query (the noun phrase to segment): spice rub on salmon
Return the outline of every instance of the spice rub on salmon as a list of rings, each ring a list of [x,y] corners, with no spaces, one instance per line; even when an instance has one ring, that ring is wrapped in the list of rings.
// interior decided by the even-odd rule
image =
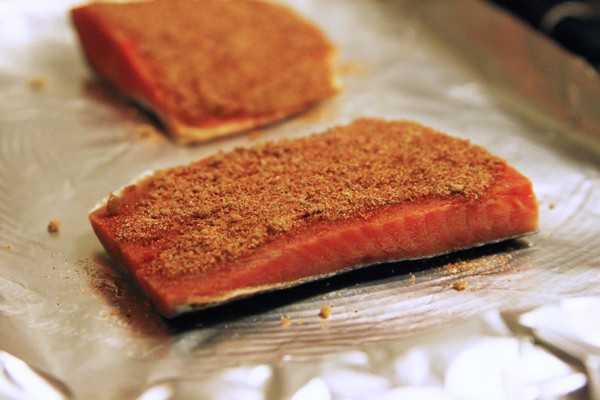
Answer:
[[[260,0],[152,0],[146,1],[95,3],[79,6],[70,12],[86,58],[98,75],[128,98],[132,99],[151,111],[160,119],[175,140],[186,143],[199,142],[248,129],[293,115],[335,94],[339,87],[334,71],[335,48],[319,28],[284,6]]]
[[[373,263],[432,256],[534,232],[538,226],[538,206],[530,181],[502,160],[480,147],[413,122],[360,119],[348,125],[335,127],[319,135],[258,145],[212,156],[190,164],[154,172],[114,195],[90,214],[91,224],[108,253],[128,269],[144,290],[159,312],[168,317],[196,308],[206,307],[258,292],[289,286]]]

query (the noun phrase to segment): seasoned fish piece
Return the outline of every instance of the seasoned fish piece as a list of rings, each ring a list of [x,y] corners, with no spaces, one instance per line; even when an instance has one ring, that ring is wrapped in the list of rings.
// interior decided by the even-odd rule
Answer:
[[[224,1],[220,0],[152,0],[131,2],[93,3],[74,8],[71,13],[85,56],[98,75],[126,97],[134,100],[156,114],[176,141],[187,143],[199,142],[245,130],[293,115],[336,93],[339,86],[334,71],[335,48],[319,28],[283,6],[259,0]]]
[[[378,262],[428,257],[534,232],[538,227],[538,206],[530,181],[502,160],[479,146],[438,132],[414,122],[361,119],[345,126],[335,127],[322,134],[221,153],[190,164],[154,172],[112,196],[90,214],[91,224],[109,254],[128,269],[162,315],[171,317],[185,311],[214,305],[247,295],[297,284]]]

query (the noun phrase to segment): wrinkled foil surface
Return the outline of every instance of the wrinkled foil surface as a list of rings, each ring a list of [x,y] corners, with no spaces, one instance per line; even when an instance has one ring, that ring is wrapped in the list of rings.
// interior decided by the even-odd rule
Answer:
[[[99,84],[84,61],[67,13],[74,1],[3,0],[0,4],[0,367],[0,399],[184,399],[188,398],[301,399],[409,398],[476,399],[597,398],[599,353],[597,303],[600,290],[600,82],[597,71],[502,11],[481,0],[450,2],[443,0],[290,0],[285,2],[323,28],[339,48],[342,93],[305,113],[255,132],[197,146],[177,146],[151,127],[149,119]],[[414,120],[470,140],[503,157],[531,179],[540,202],[541,231],[526,238],[441,257],[379,265],[299,287],[263,295],[168,321],[161,319],[113,265],[92,231],[86,216],[98,201],[145,171],[183,164],[220,151],[285,137],[308,135],[362,116]],[[47,232],[51,220],[61,221],[58,233]]]

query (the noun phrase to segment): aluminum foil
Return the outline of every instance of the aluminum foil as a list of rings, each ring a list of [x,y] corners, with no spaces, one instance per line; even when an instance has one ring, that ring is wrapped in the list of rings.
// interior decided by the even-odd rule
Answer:
[[[67,14],[74,1],[4,0],[0,2],[0,357],[0,396],[10,399],[148,399],[211,398],[353,398],[366,393],[372,398],[477,398],[478,391],[464,392],[464,377],[480,371],[481,357],[500,361],[485,375],[506,398],[590,397],[593,393],[593,364],[564,348],[570,358],[548,351],[556,346],[534,324],[523,330],[489,325],[490,315],[518,313],[564,302],[575,297],[595,298],[600,295],[600,144],[600,77],[591,67],[484,1],[406,0],[288,0],[289,5],[321,26],[339,47],[343,90],[338,96],[297,117],[251,133],[191,148],[174,144],[152,128],[149,119],[97,83],[83,59]],[[541,232],[522,240],[502,243],[438,258],[381,265],[292,289],[266,294],[168,322],[160,318],[112,264],[88,224],[87,213],[100,199],[145,171],[182,164],[216,152],[268,140],[306,135],[363,116],[416,120],[477,143],[505,158],[532,179],[541,204]],[[60,221],[59,232],[47,232],[51,220]],[[503,373],[516,367],[524,371],[518,376]],[[331,315],[324,320],[321,308],[330,307]],[[350,376],[354,385],[344,387]]]

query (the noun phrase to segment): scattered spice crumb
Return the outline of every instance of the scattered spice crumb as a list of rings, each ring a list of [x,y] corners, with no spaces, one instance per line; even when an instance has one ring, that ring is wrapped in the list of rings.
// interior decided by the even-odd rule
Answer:
[[[10,243],[7,243],[5,246],[5,248],[9,250],[13,250],[14,248],[14,244]]]
[[[53,233],[58,233],[60,230],[61,225],[61,221],[56,219],[54,219],[48,222],[47,228],[48,232]]]
[[[556,204],[554,203],[550,203],[549,205],[549,209],[552,210],[554,210],[556,206]]]
[[[33,90],[38,91],[44,89],[48,84],[48,79],[46,76],[40,75],[33,78],[29,81],[29,87]]]
[[[451,264],[447,266],[446,265],[446,269],[448,273],[453,274],[457,273],[458,271],[458,269],[456,265]]]
[[[292,321],[289,316],[283,316],[280,321],[280,325],[284,328],[288,328],[292,325]]]
[[[326,305],[321,308],[319,313],[318,316],[322,319],[328,319],[331,315],[331,306],[327,305]]]
[[[468,287],[468,282],[465,280],[458,280],[454,282],[452,286],[454,290],[459,291],[463,291],[467,289]]]
[[[513,257],[509,254],[501,254],[470,260],[462,260],[451,263],[444,266],[445,271],[449,274],[463,274],[471,276],[476,274],[480,274],[492,271],[502,271],[509,268]]]
[[[412,273],[410,273],[410,283],[411,285],[415,285],[416,281],[416,278],[414,274]]]

